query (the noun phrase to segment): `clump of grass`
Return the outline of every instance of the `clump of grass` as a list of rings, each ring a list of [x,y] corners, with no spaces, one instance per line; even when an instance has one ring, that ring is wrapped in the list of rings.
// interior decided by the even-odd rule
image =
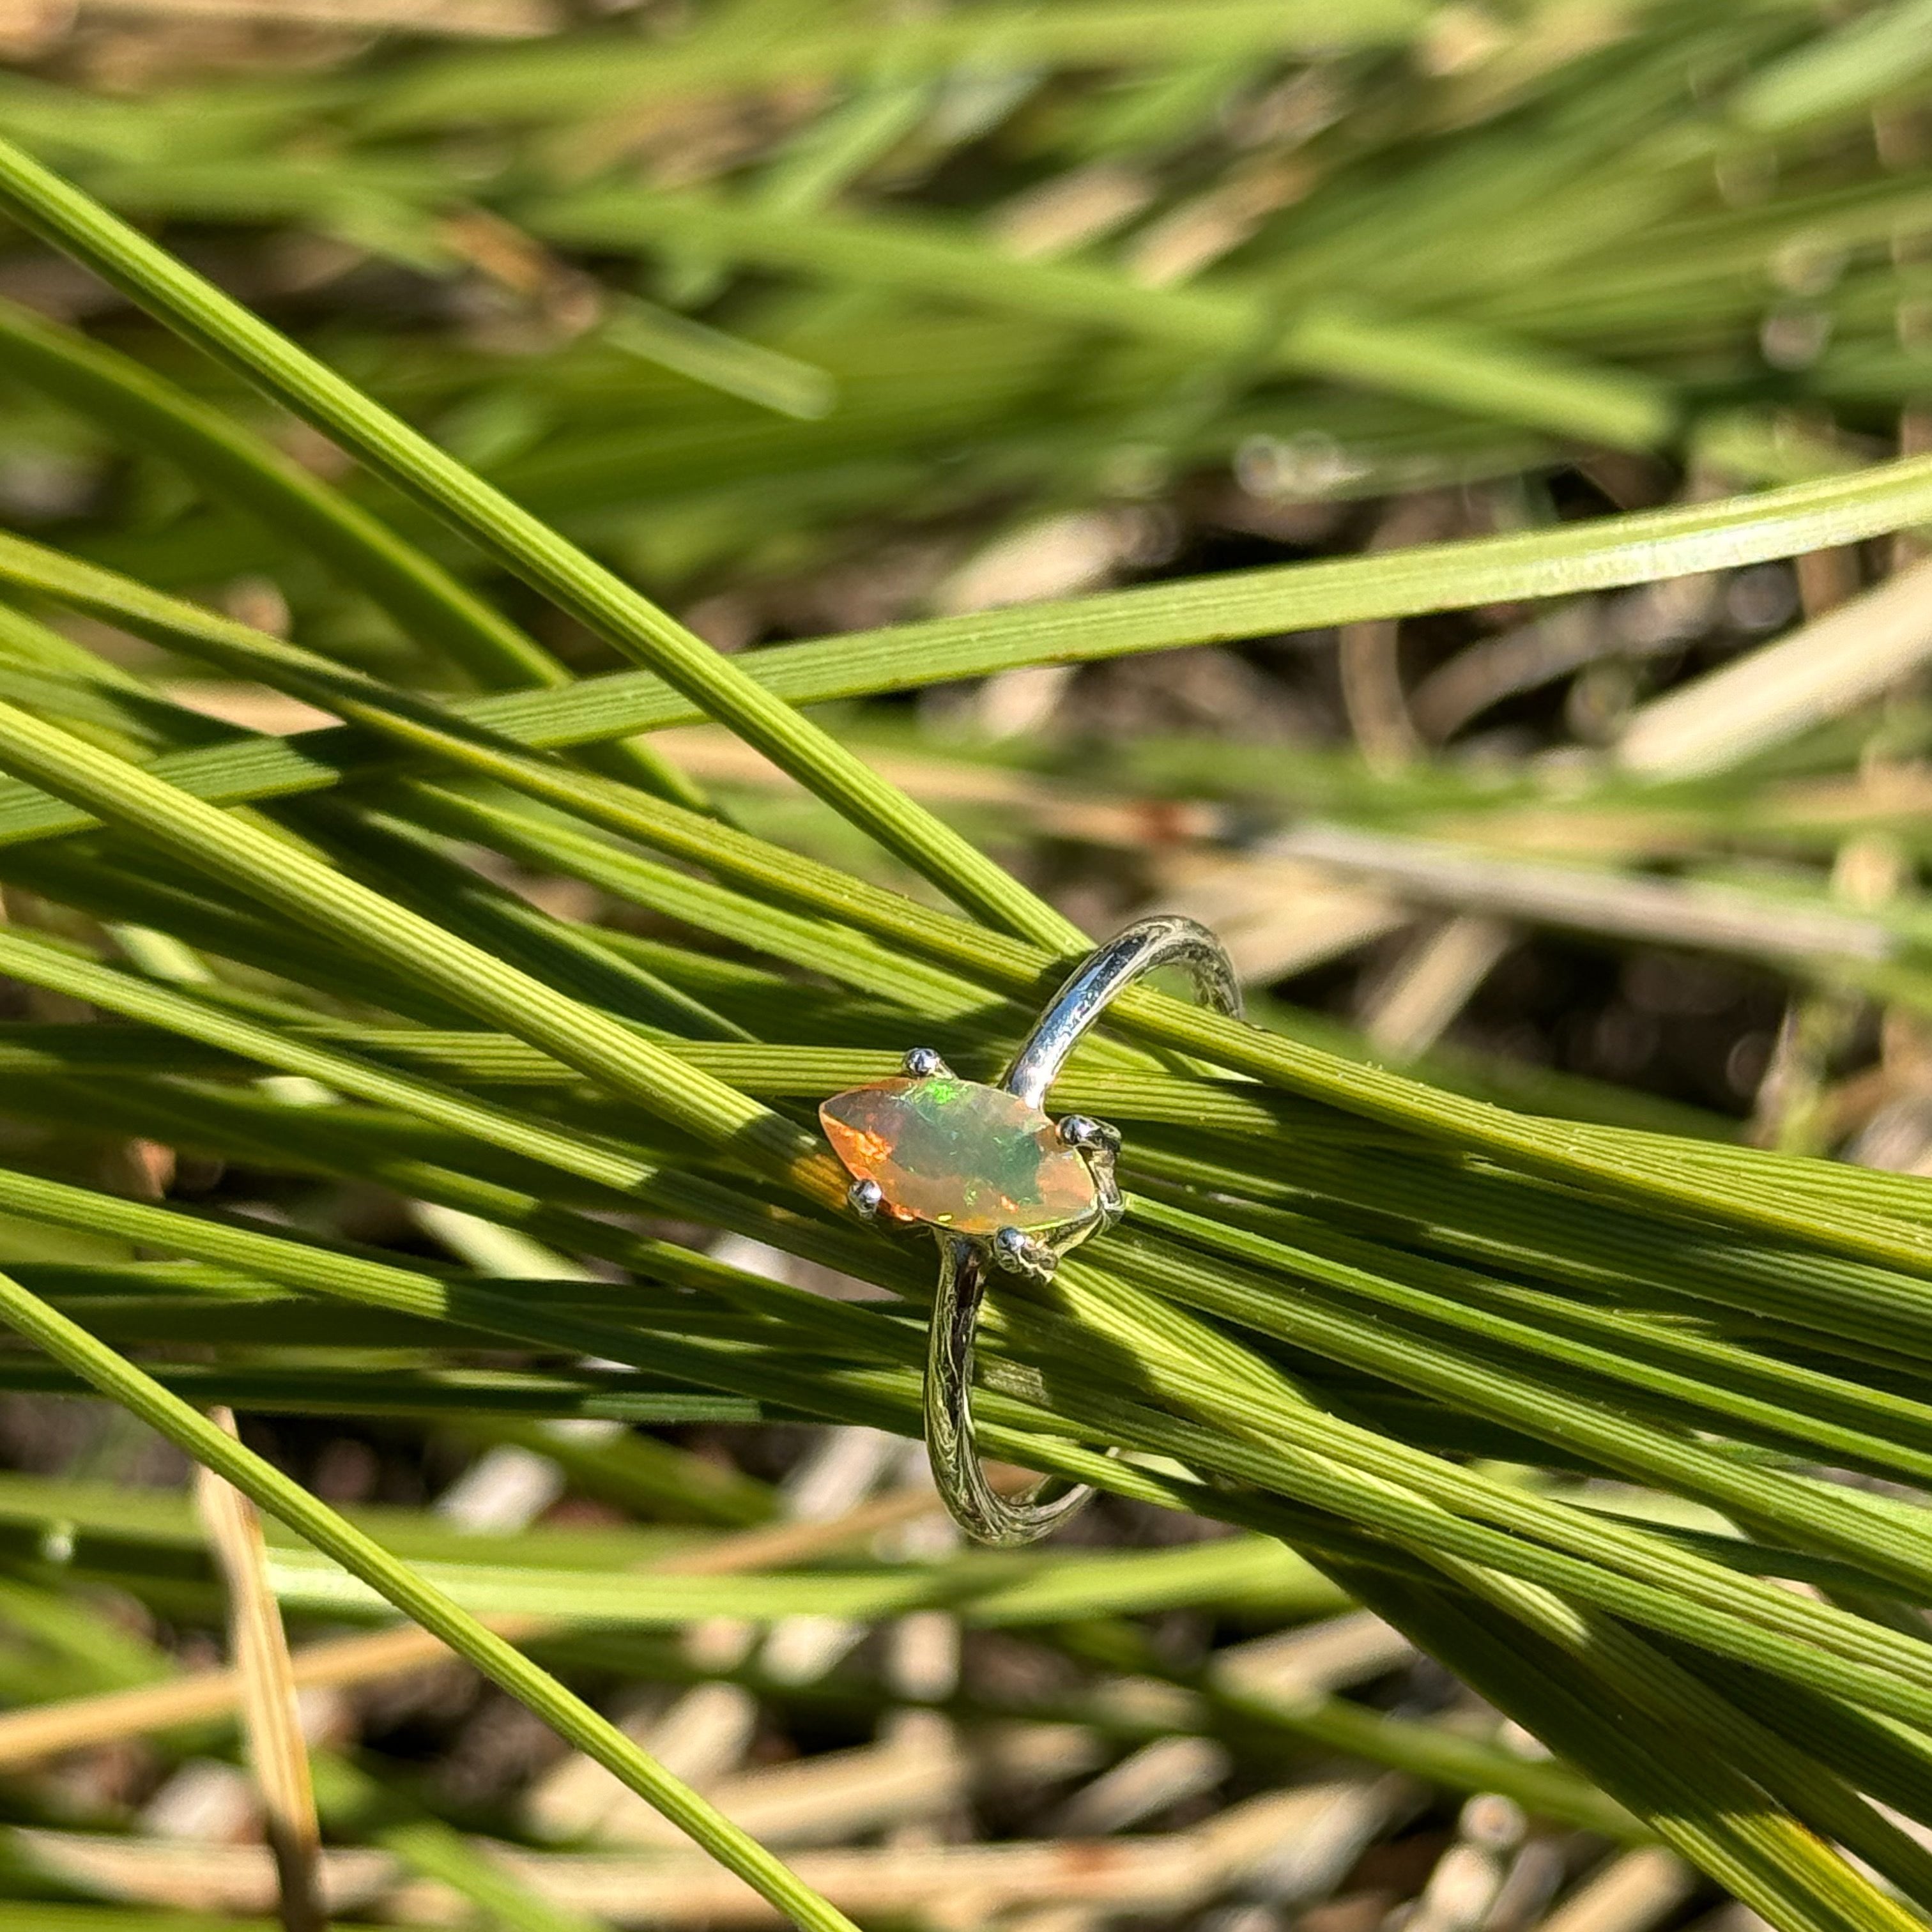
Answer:
[[[876,23],[730,9],[679,39],[604,29],[506,49],[378,53],[324,79],[112,101],[17,76],[0,88],[0,208],[127,305],[92,335],[14,307],[0,314],[0,366],[57,416],[11,432],[128,465],[135,490],[0,541],[0,939],[24,1016],[0,1028],[20,1260],[0,1277],[0,1386],[116,1402],[303,1539],[262,1559],[292,1613],[352,1622],[393,1610],[469,1662],[797,1924],[849,1922],[808,1880],[574,1688],[601,1670],[785,1693],[782,1673],[675,1654],[655,1634],[695,1619],[851,1624],[944,1612],[970,1628],[1025,1628],[1042,1669],[1083,1688],[976,1709],[969,1691],[842,1688],[966,1720],[1048,1712],[1119,1742],[1210,1738],[1248,1763],[1336,1752],[1460,1791],[1499,1793],[1568,1828],[1660,1841],[1781,1928],[1915,1923],[1931,1901],[1924,1184],[1807,1158],[1835,1029],[1859,995],[1925,1004],[1924,939],[1904,864],[1848,906],[1846,842],[1884,832],[1910,854],[1894,794],[1864,781],[1911,757],[1923,720],[1856,710],[1916,660],[1910,608],[1847,724],[1791,708],[1700,742],[1694,769],[1656,753],[1662,710],[1614,719],[1594,754],[1430,760],[1407,712],[1392,626],[1846,552],[1932,521],[1932,464],[1880,441],[1916,406],[1910,250],[1922,199],[1892,34],[1916,9],[1822,30],[1808,16],[1712,7],[1634,17],[1601,42],[1554,9],[1506,34],[1485,16],[1216,4],[1180,16],[1098,4]],[[1519,1073],[1520,1110],[1491,1097],[1509,1075],[1396,1072],[1288,1013],[1209,1016],[1138,990],[1077,1058],[1058,1099],[1128,1126],[1132,1214],[1046,1288],[1008,1291],[988,1316],[983,1432],[999,1454],[1232,1532],[1160,1556],[908,1560],[868,1541],[922,1502],[754,1528],[776,1498],[646,1438],[562,1438],[536,1426],[812,1422],[911,1437],[927,1272],[840,1214],[809,1102],[925,1043],[988,1068],[1088,940],[1038,887],[860,754],[893,745],[889,721],[810,708],[1048,667],[1334,626],[1360,754],[1203,774],[1184,742],[1094,754],[1123,792],[1151,771],[1202,792],[1319,812],[1246,864],[1324,863],[1466,919],[1509,919],[1714,946],[1792,976],[1791,1082],[1761,1125],[1784,1151],[1736,1144],[1708,1118]],[[998,609],[903,619],[741,656],[714,650],[666,602],[720,584],[766,598],[892,532],[974,544],[1051,513],[1184,499],[1189,479],[1234,463],[1252,517],[1406,485],[1513,478],[1514,528]],[[0,1496],[34,1567],[0,1612],[52,1649],[74,1702],[0,1720],[0,1762],[232,1713],[164,1657],[78,1618],[75,1582],[112,1585],[166,1616],[207,1616],[195,1536],[148,1499],[54,1483]],[[358,1522],[208,1419],[212,1406],[454,1425],[711,1528],[468,1552],[416,1516]],[[1245,1690],[1227,1659],[1176,1662],[1121,1619],[1199,1602],[1256,1602],[1276,1622],[1364,1606],[1448,1667],[1560,1761],[1306,1685]],[[424,284],[460,268],[521,334],[514,359],[472,320],[393,337],[350,289],[326,354],[188,265],[191,225],[295,228]],[[318,1761],[325,1824],[453,1886],[504,1923],[605,1910],[555,1868],[506,1880],[418,1796]],[[341,1214],[268,1222],[115,1176],[232,1163],[292,1198],[413,1203],[413,1238],[375,1243]],[[1066,752],[953,748],[1056,836]],[[1406,968],[1410,1007],[1454,1013],[1497,946],[1466,927]],[[730,808],[654,741],[708,720],[811,801],[727,765]],[[729,157],[694,186],[636,117],[680,103]],[[292,734],[211,722],[211,678],[328,722]],[[109,1883],[100,1847],[23,1838],[43,1887]],[[834,1300],[746,1266],[746,1241],[880,1292]],[[1552,632],[1533,657],[1552,679],[1642,653]],[[1538,826],[1592,826],[1600,871],[1530,864]],[[1565,518],[1544,478],[1592,478],[1622,513]],[[421,1660],[427,1640],[379,1636],[335,1682]],[[1093,1674],[1165,1684],[1160,1715],[1120,1715]],[[274,588],[225,615],[183,593],[238,579]],[[1240,828],[1204,808],[1186,837],[1227,851]]]

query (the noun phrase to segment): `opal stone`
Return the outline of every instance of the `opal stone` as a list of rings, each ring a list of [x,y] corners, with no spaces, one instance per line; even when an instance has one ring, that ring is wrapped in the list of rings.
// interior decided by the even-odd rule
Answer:
[[[888,1213],[968,1234],[989,1235],[1008,1226],[1034,1233],[1081,1220],[1098,1208],[1097,1188],[1082,1155],[1060,1141],[1054,1126],[1040,1110],[1002,1089],[947,1076],[889,1079],[850,1089],[822,1103],[820,1120],[841,1160],[855,1178],[877,1183]]]

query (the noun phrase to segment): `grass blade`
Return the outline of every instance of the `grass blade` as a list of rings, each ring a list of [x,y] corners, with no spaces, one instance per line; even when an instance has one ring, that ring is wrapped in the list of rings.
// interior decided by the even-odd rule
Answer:
[[[196,1498],[223,1574],[228,1600],[232,1666],[239,1681],[250,1761],[264,1801],[267,1841],[275,1861],[284,1932],[319,1932],[327,1923],[320,1892],[320,1828],[284,1624],[269,1581],[260,1524],[250,1502],[204,1466],[197,1469]],[[232,1412],[218,1407],[209,1417],[214,1427],[239,1442]]]
[[[193,1458],[360,1577],[419,1626],[523,1702],[661,1812],[796,1924],[820,1932],[850,1932],[850,1921],[797,1882],[785,1868],[696,1795],[665,1774],[624,1734],[367,1538],[160,1385],[7,1276],[0,1274],[0,1317],[106,1396],[127,1408]]]

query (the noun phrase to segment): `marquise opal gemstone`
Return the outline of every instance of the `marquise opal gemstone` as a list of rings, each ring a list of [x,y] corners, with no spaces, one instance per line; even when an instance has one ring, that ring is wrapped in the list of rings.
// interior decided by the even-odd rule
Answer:
[[[877,1183],[887,1210],[899,1216],[970,1234],[990,1235],[1009,1226],[1034,1233],[1081,1220],[1098,1208],[1097,1188],[1082,1155],[1060,1140],[1054,1125],[1041,1111],[1003,1089],[948,1076],[889,1079],[848,1090],[821,1104],[819,1118],[839,1158],[855,1178]]]

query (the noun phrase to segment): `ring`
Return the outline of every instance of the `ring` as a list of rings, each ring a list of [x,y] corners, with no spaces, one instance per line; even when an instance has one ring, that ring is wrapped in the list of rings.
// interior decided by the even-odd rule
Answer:
[[[902,1076],[856,1087],[824,1102],[819,1117],[838,1157],[854,1178],[847,1198],[854,1213],[875,1226],[930,1230],[939,1246],[940,1264],[923,1394],[928,1457],[940,1496],[955,1520],[977,1542],[1009,1546],[1033,1542],[1066,1521],[1092,1498],[1091,1487],[1079,1485],[1042,1499],[1051,1478],[1018,1496],[1001,1496],[988,1481],[978,1459],[970,1400],[976,1328],[986,1289],[987,1264],[1043,1281],[1072,1247],[1118,1222],[1125,1210],[1114,1174],[1121,1137],[1114,1126],[1080,1114],[1052,1120],[1042,1109],[1048,1092],[1075,1046],[1121,991],[1148,973],[1167,966],[1186,968],[1203,1004],[1238,1017],[1241,994],[1226,950],[1208,928],[1177,915],[1142,920],[1094,952],[1060,987],[996,1086],[960,1078],[933,1049],[917,1047],[904,1055]]]

